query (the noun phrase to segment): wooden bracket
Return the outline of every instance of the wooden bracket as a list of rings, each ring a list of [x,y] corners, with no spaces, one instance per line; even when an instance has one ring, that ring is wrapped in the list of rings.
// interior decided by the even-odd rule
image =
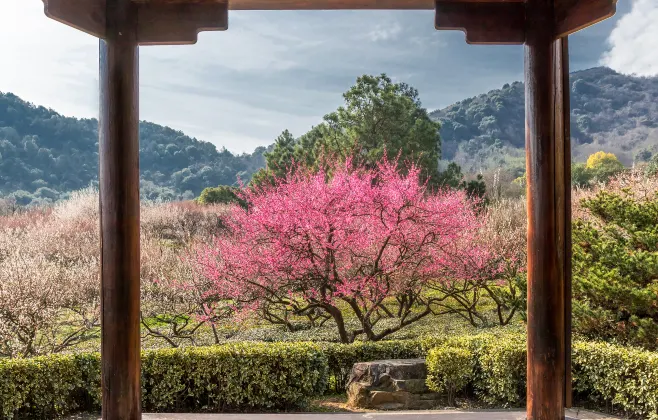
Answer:
[[[614,15],[616,11],[616,4],[617,0],[556,0],[555,5],[555,39],[560,38],[585,28],[608,18]]]
[[[228,26],[228,2],[211,0],[183,2],[159,0],[161,1],[134,1],[135,8],[137,15],[137,40],[140,45],[165,45],[192,44],[196,43],[199,31],[226,30]],[[106,38],[106,0],[43,0],[45,14],[51,18],[99,38]]]
[[[138,7],[138,29],[137,38],[140,45],[170,45],[193,44],[197,42],[198,32],[205,31],[227,30],[228,26],[228,2],[178,3],[140,3]]]
[[[194,44],[200,31],[227,30],[229,0],[133,0],[137,16],[137,39],[140,45]],[[435,0],[435,27],[439,30],[461,30],[465,32],[467,44],[523,44],[525,40],[525,3],[520,0]],[[45,13],[48,17],[100,38],[106,38],[106,0],[43,0]],[[555,0],[554,20],[554,35],[556,40],[614,15],[617,0]],[[390,0],[379,0],[374,6],[386,6]],[[300,4],[294,3],[290,8],[303,8]],[[282,3],[287,4],[284,0],[279,0],[278,7]]]
[[[435,20],[435,26],[437,30],[461,30],[465,32],[467,44],[523,44],[525,40],[525,4],[521,2],[466,2],[437,0],[435,6],[436,15]]]
[[[104,38],[106,33],[106,0],[43,0],[45,13],[48,17],[99,38]]]

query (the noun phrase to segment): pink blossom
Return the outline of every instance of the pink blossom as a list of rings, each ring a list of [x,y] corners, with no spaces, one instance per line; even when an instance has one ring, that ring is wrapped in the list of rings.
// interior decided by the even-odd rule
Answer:
[[[482,224],[474,205],[464,192],[446,190],[431,194],[420,180],[420,170],[412,166],[405,175],[399,173],[396,162],[383,161],[375,171],[356,167],[349,162],[331,166],[328,171],[313,172],[299,168],[271,186],[266,185],[256,190],[242,189],[242,198],[249,203],[248,210],[236,205],[231,208],[226,223],[231,234],[216,236],[213,242],[197,248],[194,261],[201,274],[213,283],[211,293],[217,299],[243,303],[243,308],[257,311],[273,305],[290,306],[300,313],[311,307],[331,312],[339,300],[347,302],[364,316],[373,317],[363,334],[376,323],[375,312],[384,311],[384,299],[402,296],[417,296],[428,282],[470,278],[497,271],[489,267],[493,259],[489,250],[477,245],[477,236]]]

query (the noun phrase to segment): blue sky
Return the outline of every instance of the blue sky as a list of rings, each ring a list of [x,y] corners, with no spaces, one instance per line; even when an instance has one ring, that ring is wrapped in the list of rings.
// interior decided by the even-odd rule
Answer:
[[[418,89],[425,107],[435,109],[523,78],[523,46],[468,46],[459,31],[435,31],[433,11],[372,11],[270,12],[230,12],[228,31],[202,33],[195,46],[141,47],[140,118],[172,127],[235,152],[252,151],[256,146],[269,144],[285,128],[300,136],[341,103],[341,93],[350,87],[359,75],[386,73],[395,80],[404,81]],[[94,38],[46,18],[41,0],[0,0],[0,91],[12,92],[34,103],[50,107],[65,115],[94,118],[98,112],[98,42]],[[571,70],[578,70],[606,64],[621,72],[648,75],[658,74],[658,0],[619,0],[616,16],[571,36]]]

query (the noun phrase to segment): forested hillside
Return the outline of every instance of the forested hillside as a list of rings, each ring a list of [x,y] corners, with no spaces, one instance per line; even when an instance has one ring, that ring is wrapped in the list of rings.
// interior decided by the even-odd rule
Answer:
[[[630,165],[635,161],[647,160],[658,151],[658,77],[646,78],[622,75],[604,66],[572,73],[570,77],[572,150],[575,161],[584,161],[588,155],[601,150],[614,153],[626,165]],[[517,168],[522,171],[525,165],[524,156],[524,85],[519,81],[481,95],[467,99],[430,114],[442,123],[441,131],[443,159],[458,161],[465,171],[475,171],[507,167]]]
[[[96,182],[98,167],[97,120],[64,117],[52,110],[30,104],[10,93],[0,94],[0,196],[12,194],[23,204],[63,198],[71,191],[78,190]],[[582,161],[597,151],[612,152],[627,166],[639,161],[645,161],[658,152],[658,77],[646,78],[623,75],[603,67],[571,73],[570,88],[572,105],[571,126],[574,160]],[[453,160],[461,164],[464,174],[503,168],[514,177],[522,175],[525,165],[524,150],[524,86],[519,81],[430,113],[432,118],[441,122],[441,152],[443,160]],[[191,138],[179,131],[148,122],[141,122],[140,129],[142,196],[151,199],[179,199],[197,196],[205,187],[235,184],[238,177],[247,182],[256,171],[265,165],[264,153],[275,146],[260,147],[251,154],[235,155],[225,149],[219,150],[210,143]],[[320,124],[299,138],[299,148],[318,143],[317,138],[325,124]],[[349,128],[344,130],[347,135],[363,135]]]
[[[97,182],[98,164],[98,149],[97,120],[64,117],[53,110],[27,103],[11,93],[0,94],[0,196],[12,193],[21,204],[62,198],[69,192],[81,189]],[[218,150],[213,144],[188,137],[182,132],[148,122],[140,122],[140,163],[143,197],[151,199],[171,199],[190,198],[199,194],[207,186],[236,183],[238,177],[248,181],[253,173],[264,165],[264,147],[258,148],[251,154],[235,155],[224,149]]]

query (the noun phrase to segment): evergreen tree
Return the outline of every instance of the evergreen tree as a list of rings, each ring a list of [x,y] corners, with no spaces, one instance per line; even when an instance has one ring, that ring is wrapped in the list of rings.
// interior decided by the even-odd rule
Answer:
[[[351,156],[355,164],[373,168],[387,155],[392,158],[398,156],[402,172],[408,168],[404,165],[413,163],[421,169],[422,177],[436,184],[439,178],[438,163],[440,152],[439,124],[431,119],[419,100],[417,90],[403,83],[394,83],[386,74],[378,76],[365,75],[358,78],[355,85],[343,94],[344,104],[335,111],[325,116],[322,122],[295,141],[287,130],[278,137],[274,149],[266,157],[268,167],[255,177],[254,184],[273,176],[279,177],[287,171],[293,161],[307,167],[315,168],[319,165],[323,156],[329,156],[333,159],[343,160]]]

